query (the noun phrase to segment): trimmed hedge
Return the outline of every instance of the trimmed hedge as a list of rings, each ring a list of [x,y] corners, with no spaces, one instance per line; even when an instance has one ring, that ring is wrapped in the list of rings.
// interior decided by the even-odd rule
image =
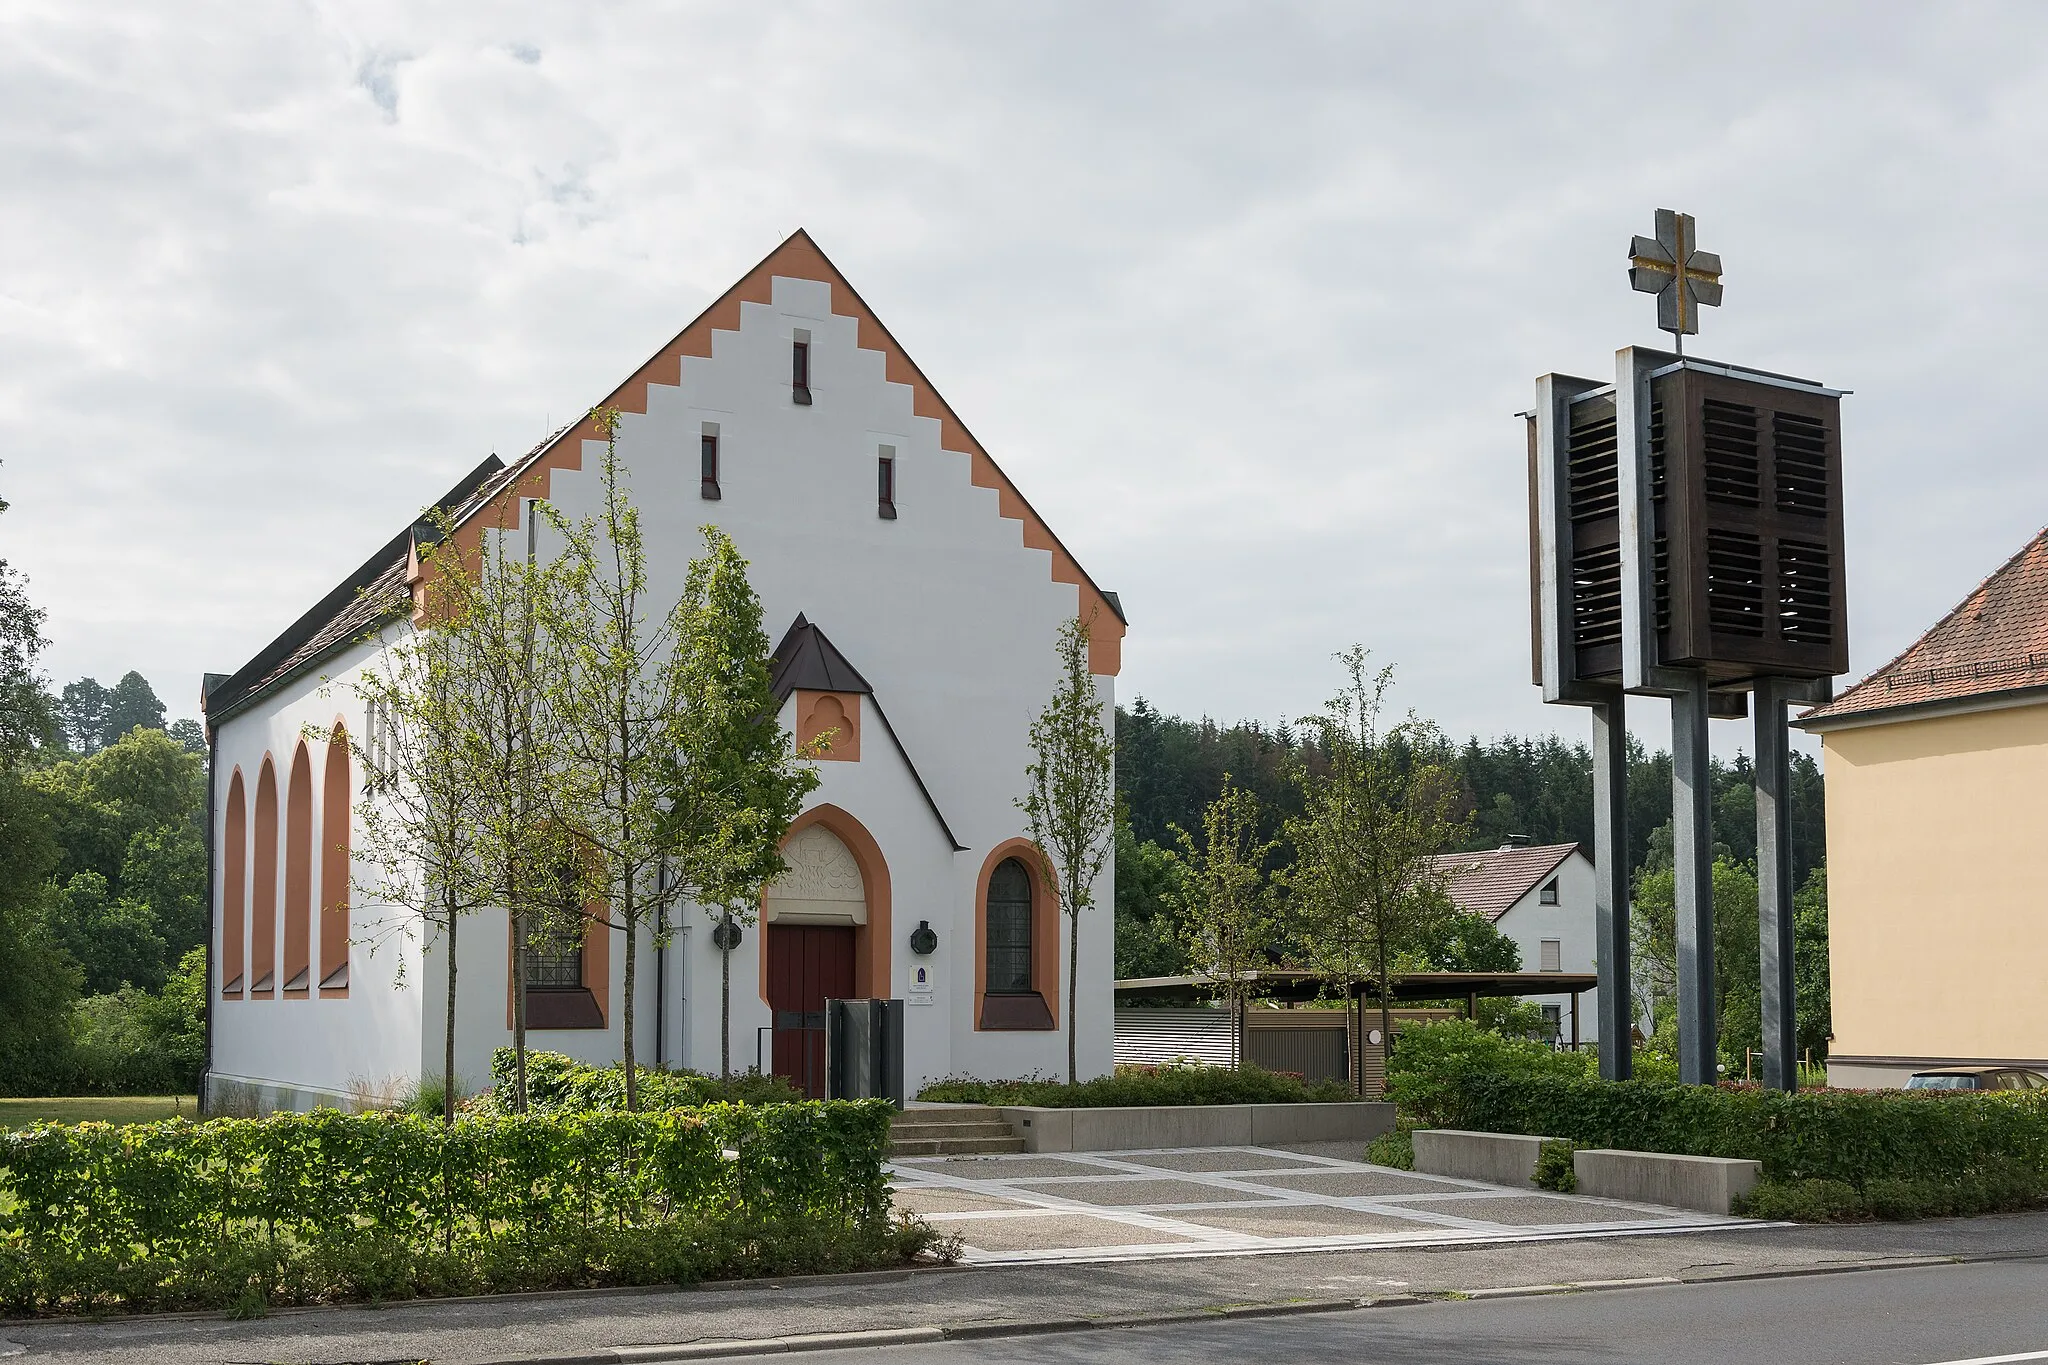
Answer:
[[[1133,1107],[1348,1101],[1358,1098],[1342,1080],[1329,1080],[1310,1085],[1297,1078],[1251,1067],[1235,1068],[1190,1064],[1155,1067],[1119,1066],[1112,1075],[1073,1085],[1039,1078],[991,1081],[962,1077],[948,1078],[929,1083],[918,1092],[919,1101],[1064,1108]]]
[[[1876,1180],[1923,1179],[1952,1182],[1974,1173],[2012,1170],[2048,1174],[2048,1092],[1810,1091],[1789,1094],[1747,1086],[1700,1087],[1646,1082],[1579,1081],[1545,1076],[1459,1075],[1441,1119],[1448,1126],[1483,1131],[1545,1134],[1583,1146],[1759,1160],[1771,1181],[1830,1180],[1863,1190]]]
[[[40,1125],[0,1135],[0,1307],[9,1313],[266,1304],[328,1298],[687,1280],[724,1268],[819,1268],[895,1261],[933,1240],[928,1229],[891,1229],[883,1163],[892,1108],[885,1100],[562,1116],[466,1117],[452,1126],[405,1114],[330,1111],[195,1123]]]
[[[528,1113],[584,1113],[625,1109],[623,1062],[600,1067],[554,1052],[529,1052],[526,1059]],[[638,1108],[643,1111],[696,1107],[718,1103],[769,1104],[801,1102],[806,1097],[785,1078],[749,1071],[724,1080],[692,1071],[642,1067],[638,1069]],[[483,1114],[512,1114],[515,1058],[513,1048],[496,1049],[491,1068],[493,1087],[465,1106],[471,1112]]]

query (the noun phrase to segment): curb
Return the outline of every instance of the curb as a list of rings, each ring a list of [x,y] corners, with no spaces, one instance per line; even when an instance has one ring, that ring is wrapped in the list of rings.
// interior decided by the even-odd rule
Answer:
[[[483,1365],[620,1365],[900,1345],[1026,1337],[1089,1331],[1124,1330],[1223,1320],[1295,1316],[1451,1302],[1501,1300],[1580,1293],[1710,1284],[1942,1266],[2006,1260],[2048,1259],[2044,1252],[1909,1257],[1883,1261],[1687,1277],[1655,1276],[1449,1291],[1430,1291],[1369,1297],[1245,1304],[1107,1317],[972,1322],[959,1324],[617,1347],[586,1354],[507,1358]]]

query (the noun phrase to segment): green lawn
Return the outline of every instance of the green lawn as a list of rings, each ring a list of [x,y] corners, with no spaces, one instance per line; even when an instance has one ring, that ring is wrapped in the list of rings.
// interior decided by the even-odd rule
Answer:
[[[97,1097],[0,1098],[0,1128],[17,1127],[39,1121],[78,1122],[92,1120],[119,1123],[147,1122],[179,1115],[197,1119],[197,1102],[195,1096],[118,1096]]]

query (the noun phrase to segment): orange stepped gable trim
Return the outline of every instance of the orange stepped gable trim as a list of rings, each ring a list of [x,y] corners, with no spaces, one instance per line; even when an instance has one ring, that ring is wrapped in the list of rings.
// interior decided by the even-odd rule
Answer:
[[[998,492],[1000,515],[1022,523],[1024,545],[1051,553],[1051,579],[1078,587],[1080,617],[1090,625],[1090,673],[1114,676],[1119,672],[1125,624],[1096,585],[1013,484],[856,291],[801,228],[768,255],[597,406],[645,415],[649,384],[680,387],[682,357],[711,358],[714,331],[738,332],[743,303],[772,304],[772,281],[777,276],[821,281],[831,288],[833,313],[857,321],[857,345],[883,354],[886,380],[912,388],[914,414],[939,421],[941,449],[969,456],[971,483]],[[520,497],[550,497],[552,471],[582,469],[584,441],[603,441],[594,418],[588,413],[519,465],[513,478],[463,519],[456,536],[465,556],[479,544],[483,525],[509,531],[520,527]]]

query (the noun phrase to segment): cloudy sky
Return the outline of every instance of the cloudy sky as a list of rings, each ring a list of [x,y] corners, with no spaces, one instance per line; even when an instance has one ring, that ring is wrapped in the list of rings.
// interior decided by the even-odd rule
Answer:
[[[1728,283],[1695,352],[1844,386],[1854,670],[1878,666],[2048,520],[2038,378],[2048,297],[2048,7],[2031,4],[1051,4],[182,4],[0,0],[0,495],[0,546],[48,610],[53,680],[141,669],[179,713],[194,713],[200,673],[234,669],[486,452],[516,452],[602,395],[792,229],[808,227],[1133,622],[1120,689],[1174,711],[1273,720],[1310,710],[1336,682],[1330,653],[1355,639],[1400,667],[1401,697],[1459,732],[1580,731],[1580,715],[1544,711],[1528,681],[1523,433],[1516,418],[1540,372],[1609,373],[1617,345],[1658,342],[1651,300],[1626,288],[1623,250],[1660,205],[1692,212]]]

